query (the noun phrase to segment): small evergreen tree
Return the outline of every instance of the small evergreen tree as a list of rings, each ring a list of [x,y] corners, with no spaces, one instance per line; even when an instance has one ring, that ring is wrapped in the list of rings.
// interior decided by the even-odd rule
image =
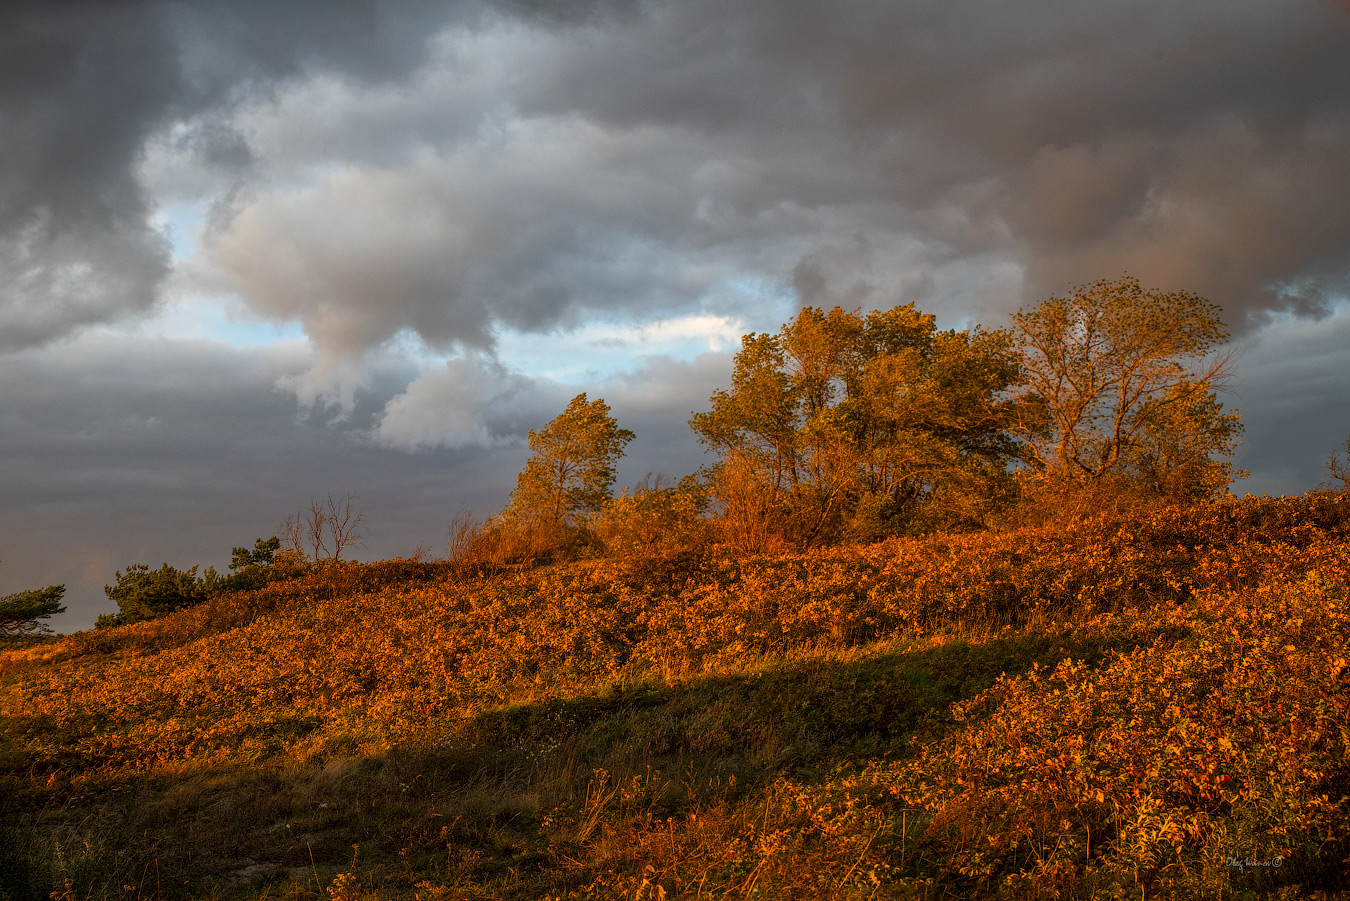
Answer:
[[[229,568],[232,572],[238,572],[251,568],[272,566],[281,547],[281,540],[275,535],[268,539],[256,538],[253,550],[243,547],[235,547],[232,551],[232,558]]]
[[[0,597],[0,636],[15,636],[51,632],[42,620],[50,616],[64,612],[66,608],[60,603],[65,591],[65,585],[54,585],[41,589],[24,591]]]
[[[282,550],[280,539],[276,536],[267,539],[257,538],[252,549],[243,546],[233,548],[230,566],[231,574],[214,581],[212,587],[214,592],[235,592],[256,589],[272,582],[296,577],[307,570],[302,556],[288,549]]]
[[[179,571],[166,563],[160,570],[152,570],[145,564],[133,564],[124,572],[117,571],[115,585],[105,586],[105,594],[117,603],[120,609],[119,614],[99,616],[96,627],[118,626],[153,619],[202,602],[213,594],[221,581],[212,567],[203,578],[198,578],[196,565],[187,571]]]

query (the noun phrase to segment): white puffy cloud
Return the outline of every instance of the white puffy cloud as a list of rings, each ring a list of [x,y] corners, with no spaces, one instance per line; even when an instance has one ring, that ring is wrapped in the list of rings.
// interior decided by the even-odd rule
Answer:
[[[451,448],[517,446],[530,427],[551,419],[566,402],[564,387],[510,372],[496,360],[473,357],[449,360],[443,369],[423,373],[413,380],[403,392],[387,401],[373,428],[371,437],[381,445],[411,449],[443,447]]]

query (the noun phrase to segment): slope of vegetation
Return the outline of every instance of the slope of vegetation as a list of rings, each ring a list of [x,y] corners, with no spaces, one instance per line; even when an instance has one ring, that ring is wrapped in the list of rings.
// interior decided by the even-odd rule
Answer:
[[[302,578],[218,597],[158,620],[99,630],[0,654],[0,897],[295,899],[643,898],[1235,897],[1343,891],[1350,848],[1350,496],[1249,500],[1006,532],[889,540],[879,544],[750,557],[706,550],[631,562],[596,560],[504,571],[405,560],[328,566]]]

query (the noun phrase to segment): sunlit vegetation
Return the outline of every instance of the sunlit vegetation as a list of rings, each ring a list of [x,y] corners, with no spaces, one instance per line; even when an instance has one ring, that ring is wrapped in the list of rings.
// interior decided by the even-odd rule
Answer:
[[[100,615],[95,628],[106,628],[151,620],[199,604],[216,595],[255,589],[272,582],[295,578],[311,570],[317,561],[307,560],[303,554],[292,549],[282,549],[278,537],[257,539],[254,548],[237,547],[233,549],[230,575],[222,576],[211,567],[202,577],[197,575],[198,566],[182,571],[166,563],[156,571],[145,564],[133,564],[115,574],[114,583],[105,587],[105,594],[118,605],[119,613]]]
[[[941,332],[912,306],[870,314],[805,309],[777,335],[746,336],[732,382],[692,424],[716,458],[707,471],[674,482],[659,476],[612,495],[616,461],[630,438],[603,401],[580,395],[529,439],[532,455],[505,510],[481,524],[465,513],[452,521],[445,560],[341,561],[362,530],[359,512],[331,498],[232,556],[232,576],[130,567],[108,591],[124,613],[96,630],[0,651],[0,900],[523,899],[1223,898],[1331,896],[1350,887],[1350,493],[1324,490],[1293,498],[1237,498],[1226,492],[1239,420],[1216,401],[1224,366],[1204,361],[1223,333],[1211,307],[1190,295],[1147,294],[1126,278],[1017,315],[1012,331]],[[1327,471],[1343,484],[1345,467],[1334,455]]]
[[[703,553],[570,563],[511,573],[409,560],[325,568],[296,580],[220,596],[161,619],[69,637],[0,656],[4,725],[0,770],[14,835],[5,864],[15,897],[391,898],[692,897],[944,897],[982,894],[1215,897],[1221,892],[1342,888],[1350,810],[1350,595],[1350,496],[1332,494],[1251,500],[1131,517],[1101,517],[1068,529],[1043,527],[762,556]]]

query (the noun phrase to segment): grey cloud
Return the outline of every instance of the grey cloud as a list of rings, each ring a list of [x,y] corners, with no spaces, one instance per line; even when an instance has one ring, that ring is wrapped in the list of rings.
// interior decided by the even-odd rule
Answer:
[[[733,354],[712,352],[699,355],[692,360],[681,360],[665,356],[652,356],[634,368],[614,373],[592,385],[582,386],[592,398],[601,397],[608,403],[617,422],[635,433],[635,438],[628,446],[617,470],[618,487],[637,485],[648,473],[662,473],[675,479],[694,472],[708,461],[687,421],[691,413],[706,410],[712,393],[730,383]]]
[[[308,352],[294,345],[273,349],[238,350],[210,342],[118,339],[86,335],[76,341],[0,356],[0,493],[7,509],[0,531],[0,595],[45,584],[66,583],[69,613],[55,624],[65,630],[91,626],[97,613],[114,610],[101,588],[130,563],[227,566],[231,547],[273,534],[281,521],[314,497],[355,492],[370,529],[361,560],[411,554],[421,543],[440,553],[449,519],[462,507],[490,513],[504,504],[526,452],[516,448],[441,450],[412,454],[375,445],[365,438],[374,416],[408,380],[399,370],[370,378],[350,417],[337,425],[298,406],[291,392],[276,390],[277,379],[302,372],[314,363]]]
[[[326,352],[355,355],[410,327],[426,342],[441,348],[491,349],[499,326],[535,331],[578,324],[586,311],[690,308],[706,293],[740,274],[737,255],[720,246],[699,244],[694,199],[682,191],[692,161],[680,153],[689,143],[676,134],[611,134],[574,121],[526,124],[488,146],[457,148],[401,168],[350,167],[311,187],[255,198],[213,237],[207,252],[226,280],[258,314],[303,321],[307,332]]]
[[[412,380],[401,393],[389,399],[375,419],[369,436],[376,445],[417,450],[436,448],[523,448],[527,433],[556,417],[580,390],[607,401],[621,425],[638,433],[628,455],[634,466],[663,468],[673,459],[688,472],[701,451],[686,423],[689,413],[706,408],[713,392],[730,381],[731,353],[703,353],[690,362],[659,355],[647,357],[640,365],[584,383],[566,383],[515,373],[493,359],[481,356],[455,359]]]
[[[372,429],[371,438],[380,445],[410,449],[519,446],[527,431],[553,418],[566,402],[565,387],[510,372],[497,361],[482,357],[450,360],[443,370],[424,373],[409,383],[404,391],[388,401]]]
[[[42,343],[85,323],[108,320],[147,309],[168,266],[167,246],[147,225],[148,208],[135,178],[135,163],[145,133],[167,114],[174,102],[178,74],[171,41],[144,4],[71,5],[57,9],[48,4],[19,4],[0,16],[0,159],[0,262],[7,275],[0,287],[0,350]]]
[[[1129,270],[1148,282],[1197,290],[1223,304],[1239,328],[1258,322],[1262,311],[1285,308],[1317,313],[1346,288],[1350,101],[1340,84],[1350,18],[1328,4],[1094,4],[1011,5],[803,3],[686,4],[667,6],[616,34],[613,54],[581,53],[549,60],[528,98],[539,110],[573,110],[625,128],[680,122],[776,160],[800,151],[822,169],[850,172],[852,183],[816,199],[824,204],[864,190],[910,213],[902,229],[931,245],[930,254],[1015,260],[1026,272],[1021,293],[994,305],[1007,308],[1080,282]],[[777,184],[779,200],[803,197],[802,181]],[[835,153],[840,135],[853,143],[852,153]]]
[[[1247,432],[1234,463],[1251,471],[1251,479],[1234,487],[1234,491],[1280,494],[1306,490],[1326,480],[1325,461],[1350,435],[1350,392],[1346,389],[1345,374],[1350,371],[1350,308],[1344,304],[1320,321],[1282,314],[1238,343],[1239,355],[1231,394],[1221,399],[1242,413]]]
[[[0,261],[9,275],[0,292],[0,350],[39,345],[85,325],[142,314],[153,307],[169,266],[168,244],[148,223],[153,211],[137,175],[148,138],[174,121],[187,120],[304,72],[336,68],[353,80],[399,77],[418,65],[429,36],[446,14],[443,4],[386,3],[358,0],[336,3],[117,2],[43,3],[20,0],[0,11],[0,157]],[[199,134],[199,149],[207,164],[239,168],[249,163],[246,147],[231,134],[207,128]]]
[[[0,254],[26,274],[0,296],[9,347],[41,342],[82,324],[140,312],[152,306],[169,260],[136,171],[148,138],[181,129],[173,152],[201,172],[148,173],[158,192],[204,191],[216,201],[212,224],[228,281],[262,314],[300,320],[330,353],[356,355],[409,328],[437,346],[489,349],[494,329],[569,326],[591,311],[692,305],[732,272],[807,286],[823,277],[816,294],[874,305],[897,302],[897,286],[936,283],[933,301],[1000,313],[1076,282],[1131,271],[1150,284],[1196,290],[1220,302],[1240,328],[1281,307],[1319,314],[1347,287],[1350,100],[1340,87],[1350,16],[1329,3],[1043,4],[1031,10],[1006,4],[766,2],[396,3],[368,0],[274,4],[201,0],[195,3],[27,4],[6,15],[0,106],[7,118]],[[949,301],[960,293],[993,287],[1007,296]],[[844,264],[849,246],[863,277]]]
[[[636,433],[619,466],[620,484],[635,485],[648,473],[664,473],[675,478],[695,471],[705,462],[704,453],[687,422],[690,414],[707,408],[711,394],[729,382],[732,364],[731,353],[704,353],[689,362],[665,356],[650,356],[640,365],[588,383],[568,384],[511,373],[498,362],[483,358],[454,359],[442,370],[425,373],[388,401],[370,433],[373,441],[380,446],[421,450],[478,447],[505,454],[519,467],[527,455],[524,439],[529,430],[539,428],[558,415],[572,396],[581,391],[606,401],[619,425]]]

